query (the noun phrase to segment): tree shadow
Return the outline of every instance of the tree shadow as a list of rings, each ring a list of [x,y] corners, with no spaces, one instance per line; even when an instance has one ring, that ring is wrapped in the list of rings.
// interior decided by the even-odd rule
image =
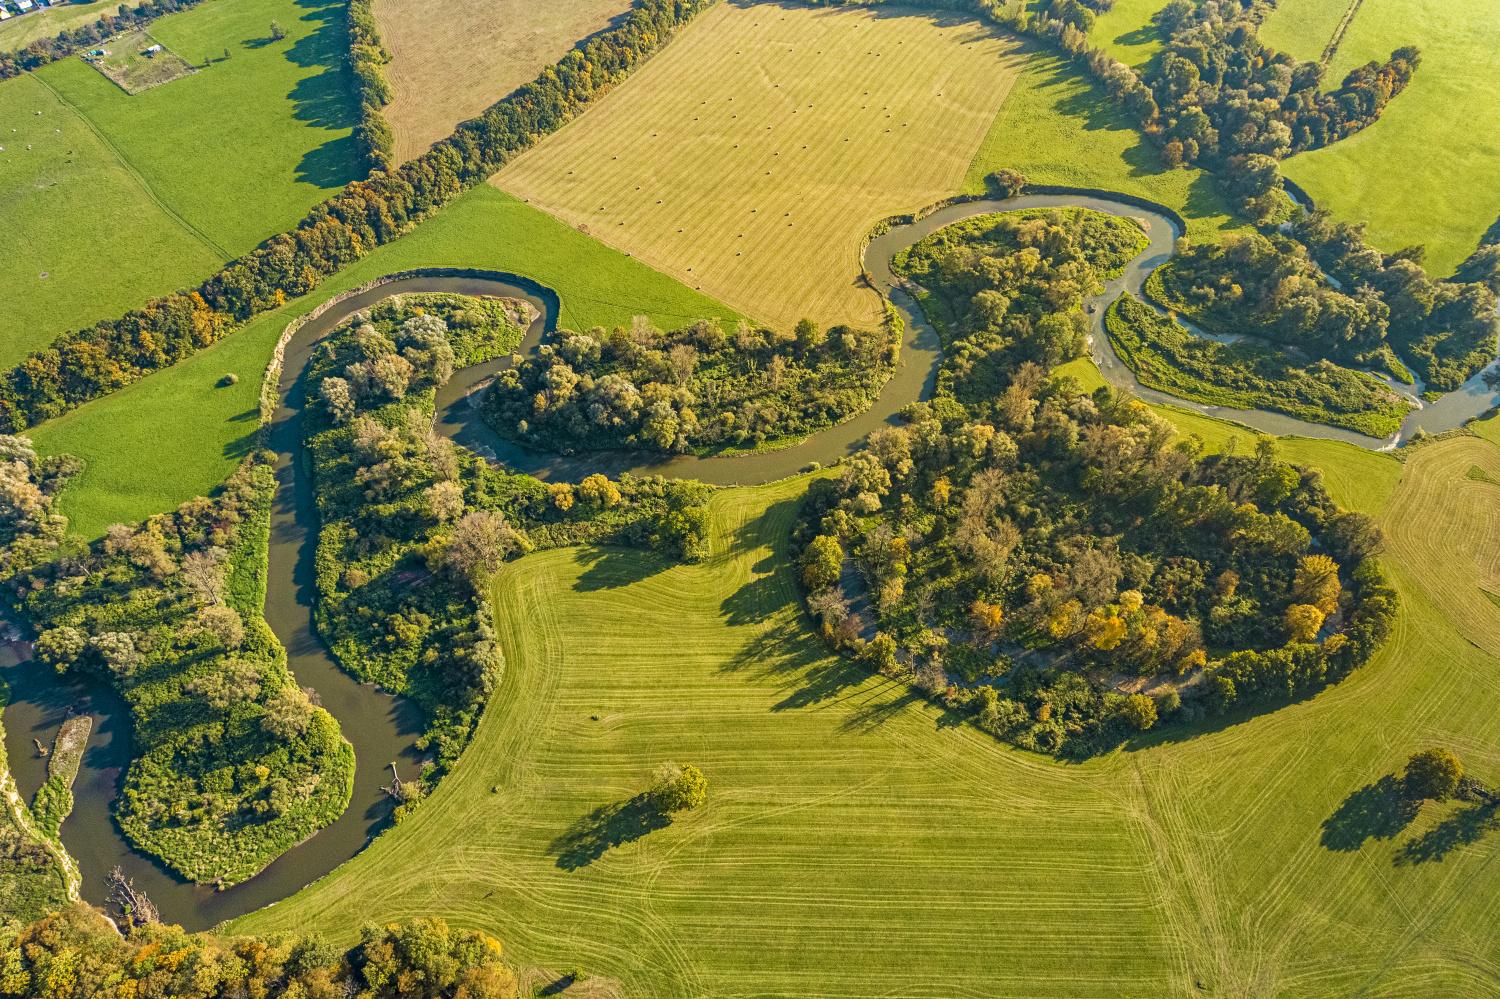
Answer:
[[[1415,839],[1405,842],[1393,858],[1393,865],[1400,867],[1441,861],[1455,849],[1475,843],[1489,833],[1500,828],[1500,804],[1492,802],[1467,806]]]
[[[670,563],[653,553],[642,550],[599,547],[581,550],[577,559],[587,567],[574,583],[576,591],[587,592],[623,587],[642,581],[665,570]]]
[[[1388,774],[1350,794],[1322,824],[1321,844],[1327,849],[1338,852],[1350,852],[1360,849],[1367,839],[1381,840],[1395,838],[1416,816],[1421,802],[1408,797],[1396,777]]]
[[[623,801],[600,806],[582,818],[549,845],[549,849],[557,854],[556,865],[564,870],[573,871],[594,863],[610,850],[630,843],[671,824],[671,817],[663,812],[643,792]]]
[[[359,122],[359,110],[354,95],[353,79],[345,57],[347,45],[344,5],[326,0],[297,0],[298,6],[308,11],[301,20],[316,23],[315,29],[297,40],[287,49],[286,58],[297,66],[322,70],[298,81],[288,96],[293,105],[293,117],[316,128],[334,131],[352,130]],[[306,152],[296,169],[296,180],[326,188],[340,187],[360,175],[358,146],[352,132],[329,141]]]

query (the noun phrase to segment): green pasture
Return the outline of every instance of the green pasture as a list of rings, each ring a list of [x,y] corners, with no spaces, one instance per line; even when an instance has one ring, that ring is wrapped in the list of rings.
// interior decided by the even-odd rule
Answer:
[[[1165,40],[1153,22],[1154,15],[1166,5],[1166,0],[1117,0],[1109,10],[1097,16],[1089,39],[1122,62],[1135,67],[1141,67],[1148,63],[1164,45]]]
[[[259,382],[285,324],[332,296],[389,273],[424,266],[477,267],[522,274],[556,290],[562,299],[561,325],[578,329],[625,324],[640,313],[662,326],[679,326],[700,318],[736,319],[736,314],[708,298],[487,185],[474,190],[405,237],[383,247],[321,286],[316,292],[267,315],[172,367],[30,431],[40,452],[77,454],[86,462],[85,472],[64,493],[62,504],[75,532],[92,538],[113,522],[132,522],[211,490],[256,442]],[[240,376],[237,385],[217,384],[227,372]]]
[[[1389,105],[1381,121],[1334,145],[1293,157],[1284,164],[1284,172],[1339,218],[1368,222],[1371,241],[1388,252],[1417,243],[1427,245],[1427,268],[1438,276],[1448,275],[1475,248],[1482,234],[1500,218],[1500,105],[1492,85],[1500,76],[1500,19],[1491,8],[1471,3],[1434,3],[1427,0],[1363,0],[1329,68],[1327,79],[1333,85],[1354,67],[1371,60],[1383,60],[1397,47],[1414,43],[1422,50],[1422,63],[1409,87]],[[1347,0],[1288,0],[1270,15],[1263,34],[1297,57],[1316,60],[1347,6]]]
[[[420,811],[342,868],[290,900],[239,920],[232,928],[259,931],[317,925],[336,940],[350,940],[361,922],[432,913],[498,934],[520,966],[581,967],[614,994],[663,996],[1274,996],[1483,994],[1500,989],[1495,880],[1500,828],[1492,809],[1430,804],[1408,818],[1374,786],[1417,747],[1451,744],[1485,780],[1500,774],[1500,620],[1475,583],[1490,565],[1472,547],[1500,523],[1500,511],[1463,470],[1476,463],[1500,474],[1500,448],[1472,436],[1425,447],[1405,462],[1333,442],[1283,441],[1287,455],[1322,469],[1336,498],[1378,515],[1391,535],[1389,564],[1404,607],[1389,646],[1344,683],[1293,706],[1213,723],[1078,765],[1012,751],[894,684],[829,658],[806,631],[785,542],[804,479],[716,494],[714,556],[702,566],[671,566],[632,551],[571,549],[526,557],[496,580],[493,605],[509,668],[468,752]],[[697,763],[710,779],[709,804],[662,827],[623,807],[662,760]],[[1445,616],[1445,608],[1489,606],[1490,617]],[[1469,555],[1439,558],[1437,542]]]
[[[154,22],[150,35],[198,69],[190,75],[131,96],[77,57],[0,84],[0,203],[7,224],[0,228],[0,302],[0,363],[8,365],[59,334],[144,304],[149,297],[198,283],[227,259],[247,252],[266,237],[292,227],[314,205],[361,173],[351,130],[358,115],[345,78],[343,5],[329,0],[219,0]],[[270,38],[273,19],[287,32],[280,42]]]
[[[1207,239],[1244,224],[1233,219],[1209,174],[1197,169],[1168,169],[1162,166],[1157,151],[1095,83],[1072,68],[1066,60],[1039,48],[1034,48],[968,170],[963,189],[971,194],[984,191],[984,176],[1004,167],[1020,170],[1034,183],[1069,185],[1114,190],[1153,200],[1178,210],[1188,222],[1191,236]]]

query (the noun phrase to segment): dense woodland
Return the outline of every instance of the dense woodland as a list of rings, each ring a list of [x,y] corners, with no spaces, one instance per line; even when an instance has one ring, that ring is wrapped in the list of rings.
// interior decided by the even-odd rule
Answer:
[[[1384,637],[1395,608],[1375,560],[1380,532],[1366,516],[1338,511],[1314,476],[1277,461],[1266,444],[1252,456],[1208,456],[1127,394],[1106,388],[1089,395],[1047,371],[1082,347],[1057,331],[1082,328],[1081,296],[1131,252],[1099,253],[1102,232],[1129,225],[1120,219],[1075,211],[1003,216],[945,229],[912,248],[898,266],[925,289],[924,307],[945,338],[945,358],[936,399],[909,409],[906,424],[876,433],[869,448],[809,490],[797,536],[809,609],[830,642],[883,673],[904,678],[998,736],[1030,749],[1076,755],[1099,750],[1180,711],[1193,715],[1312,690],[1363,662]]]
[[[485,401],[485,418],[500,434],[557,451],[632,448],[672,453],[751,449],[794,439],[841,421],[869,407],[892,370],[900,350],[899,328],[868,332],[839,326],[826,331],[807,319],[785,334],[743,323],[727,335],[720,325],[708,320],[666,333],[640,319],[629,329],[562,332],[555,345],[543,345],[538,356],[500,374]]]
[[[0,996],[33,999],[239,999],[246,997],[285,997],[295,999],[509,999],[516,995],[516,975],[504,962],[501,943],[481,932],[451,928],[440,919],[423,919],[366,928],[353,948],[334,947],[313,934],[254,937],[185,932],[177,926],[154,924],[133,928],[123,938],[96,909],[72,904],[26,926],[0,922]]]
[[[132,844],[193,881],[231,885],[252,876],[282,852],[337,818],[349,802],[354,760],[336,722],[300,689],[286,667],[285,653],[261,617],[273,476],[265,457],[256,455],[211,498],[201,498],[135,527],[117,525],[87,548],[67,541],[54,559],[11,578],[17,608],[38,632],[34,645],[37,660],[62,672],[76,671],[104,681],[121,695],[130,711],[135,758],[127,772],[115,817]],[[27,448],[20,439],[7,438],[13,454]]]
[[[610,29],[591,38],[556,64],[416,159],[395,169],[349,185],[339,194],[315,207],[295,230],[272,237],[248,255],[226,266],[194,290],[172,293],[117,318],[66,334],[0,376],[0,431],[18,431],[108,393],[196,352],[253,317],[313,290],[325,278],[395,238],[557,128],[619,82],[703,8],[710,0],[641,0]]]
[[[493,637],[485,583],[502,562],[536,547],[589,541],[655,547],[672,557],[698,558],[706,542],[705,487],[693,482],[590,476],[577,484],[546,484],[530,476],[497,469],[432,431],[435,390],[456,368],[510,353],[520,341],[524,324],[515,304],[443,295],[394,298],[346,322],[319,347],[308,373],[307,438],[321,523],[317,556],[317,628],[344,668],[354,676],[412,696],[423,709],[430,725],[422,743],[433,755],[427,785],[456,761],[504,667]],[[424,784],[405,782],[406,795],[420,795]]]

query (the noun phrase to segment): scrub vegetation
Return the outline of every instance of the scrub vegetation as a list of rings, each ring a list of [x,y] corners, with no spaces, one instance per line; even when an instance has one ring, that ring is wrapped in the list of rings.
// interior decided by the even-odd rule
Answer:
[[[1106,389],[1087,395],[1045,373],[1080,352],[1081,297],[1141,248],[1127,220],[1077,211],[991,215],[929,236],[897,259],[900,272],[926,289],[926,308],[944,335],[944,361],[935,400],[908,408],[906,424],[872,434],[869,447],[810,490],[795,538],[810,612],[829,642],[880,674],[906,681],[993,734],[1029,749],[1078,756],[1110,748],[1165,719],[1186,721],[1316,688],[1362,663],[1385,638],[1394,612],[1393,595],[1373,559],[1380,533],[1367,518],[1340,511],[1316,479],[1276,459],[1268,441],[1250,458],[1201,459],[1196,444],[1176,445],[1169,425],[1130,397]]]
[[[321,525],[316,560],[318,630],[344,668],[357,678],[413,697],[429,724],[419,747],[433,754],[420,780],[400,784],[402,805],[414,803],[458,758],[505,668],[482,597],[490,578],[504,561],[539,547],[588,541],[633,544],[661,549],[669,558],[699,558],[703,549],[705,487],[689,482],[590,476],[578,484],[545,484],[531,476],[499,470],[435,434],[432,425],[435,391],[455,369],[512,352],[530,319],[510,303],[443,295],[396,297],[347,322],[319,347],[306,379],[312,393],[307,438]]]
[[[953,194],[1022,62],[1013,40],[960,15],[847,7],[816,8],[794,3],[720,3],[575,127],[563,129],[496,175],[493,183],[766,325],[785,330],[806,316],[822,325],[874,326],[881,321],[881,302],[860,279],[860,251],[870,228],[887,217],[918,210]]]

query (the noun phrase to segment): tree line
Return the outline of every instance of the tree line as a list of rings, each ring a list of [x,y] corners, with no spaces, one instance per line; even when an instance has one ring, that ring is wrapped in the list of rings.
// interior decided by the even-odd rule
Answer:
[[[383,44],[373,10],[375,0],[348,0],[347,29],[351,70],[360,107],[360,121],[355,130],[355,138],[370,170],[389,171],[393,166],[394,136],[382,110],[392,99],[393,93],[384,68],[391,60],[391,55]]]
[[[619,24],[564,56],[559,62],[422,155],[392,171],[374,173],[312,209],[295,230],[272,237],[248,255],[228,265],[197,288],[160,297],[123,316],[65,334],[0,376],[0,431],[16,432],[115,390],[209,345],[252,317],[312,291],[325,278],[400,235],[564,123],[626,76],[708,4],[708,0],[639,0]]]
[[[450,928],[443,920],[425,918],[365,927],[353,947],[336,947],[315,934],[303,933],[260,936],[186,932],[176,925],[148,924],[120,934],[97,909],[74,903],[28,924],[0,923],[0,996],[22,999],[236,999],[247,996],[281,996],[308,999],[513,999],[518,985],[499,942],[484,932]]]

